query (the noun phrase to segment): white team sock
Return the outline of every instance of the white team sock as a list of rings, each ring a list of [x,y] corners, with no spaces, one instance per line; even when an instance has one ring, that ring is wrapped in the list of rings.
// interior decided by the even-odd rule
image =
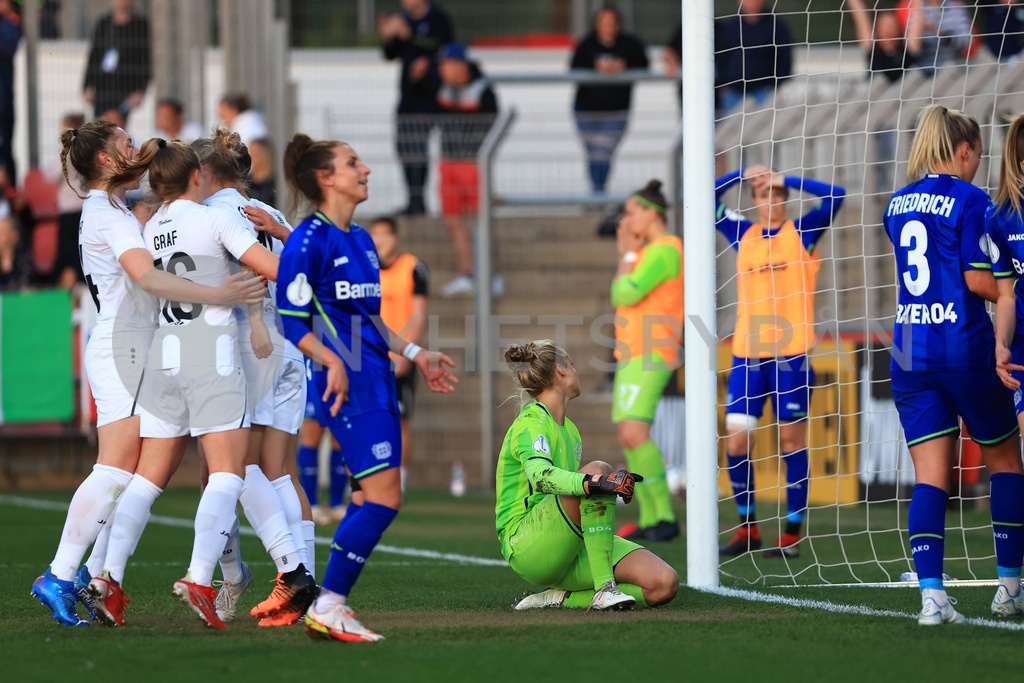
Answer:
[[[224,581],[237,585],[242,582],[243,576],[241,566],[242,562],[240,542],[240,522],[236,512],[232,526],[219,562]]]
[[[95,464],[92,471],[77,489],[70,504],[58,548],[51,564],[51,571],[57,578],[67,581],[73,580],[90,545],[95,541],[114,508],[115,502],[133,476],[131,472],[100,464]]]
[[[107,570],[115,581],[121,583],[124,577],[127,561],[134,553],[150,516],[152,506],[163,490],[141,475],[135,475],[119,499],[113,524],[111,529],[109,542],[100,571]]]
[[[246,517],[274,561],[280,574],[295,570],[300,562],[295,542],[291,535],[280,500],[273,486],[262,471],[257,465],[246,466],[244,485],[240,498]]]
[[[316,542],[315,535],[316,523],[310,520],[302,520],[302,536],[306,550],[308,561],[306,567],[312,576],[316,579],[316,571],[315,548]]]
[[[307,555],[305,544],[299,541],[303,538],[302,517],[302,506],[292,481],[291,476],[286,474],[271,482],[279,498],[291,536],[299,557],[299,561],[309,569],[309,559]]]
[[[195,524],[195,539],[188,571],[192,581],[198,585],[207,586],[211,585],[215,567],[222,554],[228,536],[236,515],[235,511],[243,486],[243,479],[229,472],[214,472],[209,475],[207,486],[201,497],[197,510]]]
[[[106,553],[112,528],[115,523],[117,511],[117,505],[115,502],[115,507],[111,515],[103,526],[92,547],[91,553],[85,564],[90,576],[96,576],[103,571]]]
[[[346,605],[346,597],[322,587],[320,593],[315,602],[315,609],[319,612],[323,613],[331,610],[338,605]]]

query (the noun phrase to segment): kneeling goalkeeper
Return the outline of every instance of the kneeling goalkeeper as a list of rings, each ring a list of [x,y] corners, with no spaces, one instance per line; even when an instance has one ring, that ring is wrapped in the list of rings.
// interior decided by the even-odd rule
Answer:
[[[504,557],[517,574],[532,584],[549,588],[523,597],[513,608],[520,610],[543,607],[572,607],[599,610],[620,610],[640,606],[658,606],[674,599],[680,582],[674,569],[642,546],[613,535],[616,495],[630,502],[638,476],[623,470],[614,471],[607,463],[595,461],[580,467],[583,447],[578,429],[565,414],[569,401],[580,394],[578,375],[566,352],[547,339],[507,347],[504,356],[520,388],[520,412],[507,433],[498,460],[496,476],[496,528]]]

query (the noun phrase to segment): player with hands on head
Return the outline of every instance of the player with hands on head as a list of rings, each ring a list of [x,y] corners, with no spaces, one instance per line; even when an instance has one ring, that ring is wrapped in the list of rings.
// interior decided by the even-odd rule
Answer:
[[[640,476],[595,460],[582,465],[582,440],[578,429],[566,414],[569,402],[580,395],[579,377],[569,355],[548,339],[510,345],[503,354],[518,387],[520,412],[506,434],[496,468],[496,529],[502,552],[512,569],[528,583],[549,588],[525,596],[513,606],[518,610],[546,607],[566,607],[599,610],[619,610],[642,606],[657,606],[673,600],[678,589],[678,575],[669,565],[642,546],[614,535],[615,496],[629,502]]]
[[[370,170],[349,144],[333,140],[316,141],[300,133],[291,140],[285,152],[284,173],[297,201],[301,196],[317,209],[298,226],[283,249],[277,299],[285,336],[312,361],[313,386],[321,404],[319,413],[345,450],[346,464],[365,495],[363,504],[351,503],[336,533],[319,595],[307,612],[305,621],[308,635],[350,642],[375,642],[384,638],[359,623],[347,600],[370,554],[398,513],[401,503],[400,469],[402,452],[398,400],[389,351],[401,354],[415,365],[432,391],[450,394],[458,381],[448,370],[455,365],[447,355],[425,350],[387,329],[380,319],[381,291],[378,254],[370,235],[352,220],[357,205],[367,200]]]
[[[765,551],[765,557],[796,559],[799,555],[800,532],[806,509],[808,485],[807,416],[815,377],[808,355],[814,344],[814,297],[821,258],[817,246],[826,228],[833,222],[845,198],[844,188],[807,178],[785,176],[761,165],[735,171],[716,181],[716,227],[736,250],[738,303],[737,320],[732,343],[733,362],[729,378],[726,413],[728,471],[740,518],[740,527],[719,554],[731,557],[762,548],[756,519],[754,475],[750,459],[756,427],[770,396],[778,419],[780,451],[786,470],[787,515],[785,527],[775,546]],[[725,191],[743,178],[749,182],[759,222],[752,223],[720,202]],[[790,189],[815,194],[822,200],[803,216],[791,221],[785,215]]]
[[[1005,315],[1013,286],[1005,241],[997,246],[1002,254],[993,254],[991,239],[985,232],[989,198],[985,191],[972,185],[983,153],[980,125],[970,114],[932,104],[920,113],[909,156],[908,185],[894,193],[883,216],[883,225],[893,245],[899,289],[891,361],[891,381],[894,399],[914,466],[916,482],[909,508],[907,529],[923,605],[917,623],[932,626],[963,621],[943,584],[945,516],[949,497],[950,473],[954,467],[961,420],[980,449],[991,481],[990,499],[1000,586],[990,608],[996,616],[1020,615],[1024,606],[1020,578],[1024,548],[1024,477],[1012,397],[995,372],[996,339],[985,302],[1001,300],[998,311]],[[1000,242],[1002,224],[989,221],[989,228]],[[996,256],[998,279],[994,278],[991,254]],[[1012,333],[1012,324],[1003,330],[1003,343]]]
[[[94,604],[87,591],[91,578],[102,571],[115,503],[130,481],[139,461],[141,444],[137,398],[148,351],[156,324],[157,305],[152,296],[208,304],[240,304],[262,300],[264,285],[239,274],[215,287],[197,283],[156,267],[143,239],[141,225],[125,204],[124,191],[138,187],[138,183],[110,188],[111,177],[134,160],[138,152],[130,136],[113,122],[97,119],[61,133],[61,161],[68,184],[68,163],[77,172],[87,193],[83,204],[79,245],[84,277],[97,311],[97,321],[85,348],[85,370],[97,408],[98,463],[74,493],[55,557],[44,574],[33,583],[31,593],[48,607],[61,625],[87,624],[75,614],[76,598],[93,612]],[[85,567],[79,567],[87,549],[96,541]]]

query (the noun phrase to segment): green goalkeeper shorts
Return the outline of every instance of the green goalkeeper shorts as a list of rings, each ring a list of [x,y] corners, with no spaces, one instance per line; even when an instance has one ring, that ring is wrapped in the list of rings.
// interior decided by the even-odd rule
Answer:
[[[670,366],[656,353],[646,356],[632,359],[617,369],[614,376],[613,399],[613,424],[628,420],[650,423],[653,422],[658,403],[672,374]]]
[[[550,494],[528,512],[518,528],[508,540],[511,551],[509,562],[512,569],[526,581],[537,586],[550,587],[571,591],[594,590],[594,583],[581,528],[573,523],[562,507],[559,495]],[[643,546],[614,536],[612,550],[612,567],[627,555]]]

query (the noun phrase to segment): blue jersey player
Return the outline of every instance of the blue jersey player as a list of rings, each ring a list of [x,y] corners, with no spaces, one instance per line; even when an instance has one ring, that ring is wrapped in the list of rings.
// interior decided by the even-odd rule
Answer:
[[[320,595],[305,616],[308,634],[349,642],[373,642],[384,638],[361,625],[345,602],[367,559],[400,508],[401,429],[396,387],[388,351],[402,354],[419,368],[431,389],[443,393],[453,392],[456,379],[446,370],[455,364],[444,354],[428,352],[390,332],[380,320],[381,291],[377,250],[368,233],[351,221],[356,205],[366,200],[369,169],[348,144],[336,141],[315,141],[300,133],[291,140],[285,154],[285,174],[291,188],[317,206],[317,211],[296,227],[281,256],[277,302],[286,337],[313,361],[311,398],[321,400],[321,416],[344,449],[347,466],[364,491],[363,505],[351,504],[334,537]]]
[[[1024,272],[1024,219],[1022,215],[1024,176],[1021,165],[1024,160],[1024,117],[1018,116],[1011,124],[1006,136],[999,187],[995,203],[986,213],[986,230],[991,242],[991,253],[999,295],[996,306],[996,369],[1004,384],[1011,390],[1019,424],[1024,418],[1024,403],[1022,399],[1021,382],[1024,377],[1024,310],[1020,309],[1024,302],[1019,296],[1022,285],[1019,278]],[[1003,616],[1014,616],[1024,613],[1024,595],[1019,591],[1022,560],[1024,556],[1024,478],[1018,472],[992,476],[993,495],[992,500],[993,519],[996,519],[996,485],[1008,489],[1007,495],[1000,500],[1002,525],[996,529],[996,538],[1005,537],[1011,544],[1004,555],[997,555],[1000,587],[992,604],[993,612]]]
[[[984,302],[998,297],[983,220],[989,203],[986,193],[971,184],[979,166],[982,144],[979,126],[973,116],[932,104],[921,113],[910,154],[908,175],[912,182],[894,194],[882,218],[885,229],[894,246],[899,293],[891,361],[892,390],[915,468],[916,482],[909,510],[908,534],[923,601],[918,623],[929,626],[964,621],[945,592],[942,577],[945,519],[951,469],[962,418],[974,440],[980,445],[991,480],[991,506],[1000,574],[1005,562],[1015,570],[1018,583],[1021,569],[1020,504],[1024,491],[1017,434],[1009,393],[995,373],[994,332]],[[994,614],[1009,614],[1021,611],[1017,600],[1000,591],[991,605]]]

